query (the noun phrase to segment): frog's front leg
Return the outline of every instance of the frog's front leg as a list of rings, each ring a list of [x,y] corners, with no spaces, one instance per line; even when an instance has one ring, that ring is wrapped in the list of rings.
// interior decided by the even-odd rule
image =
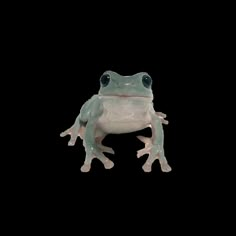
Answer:
[[[163,132],[162,123],[159,117],[155,116],[152,116],[152,120],[151,124],[152,130],[152,137],[150,138],[139,136],[138,137],[141,141],[145,143],[145,148],[141,150],[139,150],[137,156],[138,158],[143,155],[147,153],[149,155],[144,165],[143,166],[143,170],[146,172],[150,172],[152,167],[153,162],[158,158],[163,172],[167,172],[171,171],[171,167],[168,164],[164,154],[164,146],[163,148],[164,142],[164,136]]]
[[[101,149],[106,147],[100,144],[102,143],[98,142],[98,141],[96,137],[96,133],[98,128],[96,124],[98,119],[99,118],[92,117],[88,122],[86,126],[83,142],[84,148],[85,146],[86,155],[84,164],[81,168],[82,173],[83,172],[87,172],[89,171],[91,167],[91,163],[94,158],[98,158],[104,165],[105,168],[108,169],[112,168],[115,164],[105,156],[102,152],[106,150]],[[113,150],[107,147],[106,151],[112,153]]]
[[[68,146],[74,146],[77,138],[79,135],[82,139],[83,131],[83,127],[81,126],[80,117],[79,115],[76,119],[74,124],[68,129],[60,134],[61,137],[63,137],[67,135],[70,135],[71,136],[69,142],[68,141]]]

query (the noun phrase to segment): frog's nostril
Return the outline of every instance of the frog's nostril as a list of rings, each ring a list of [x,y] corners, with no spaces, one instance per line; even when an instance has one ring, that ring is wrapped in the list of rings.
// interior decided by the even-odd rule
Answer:
[[[132,87],[136,86],[136,84],[131,82],[124,83],[125,86],[132,86]]]

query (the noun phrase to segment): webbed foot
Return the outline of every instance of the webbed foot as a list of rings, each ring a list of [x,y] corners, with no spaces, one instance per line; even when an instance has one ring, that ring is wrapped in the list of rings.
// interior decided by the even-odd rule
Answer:
[[[102,140],[104,139],[105,135],[104,135],[100,137],[98,137],[97,136],[96,141],[97,147],[101,150],[99,151],[109,153],[111,154],[115,154],[114,150],[112,148],[105,146],[102,144]]]
[[[160,164],[162,172],[170,172],[171,170],[171,168],[167,162],[166,158],[165,158],[163,150],[161,150],[161,148],[157,146],[154,146],[151,141],[151,138],[149,138],[141,136],[137,136],[137,138],[145,144],[145,147],[137,152],[137,157],[139,158],[144,155],[148,153],[148,157],[145,163],[142,168],[145,172],[151,172],[152,170],[152,166],[153,162],[157,159],[159,159]]]
[[[156,114],[160,119],[163,124],[168,125],[169,123],[170,122],[164,119],[168,116],[167,115],[161,112],[156,112]]]
[[[84,164],[81,168],[82,173],[83,172],[87,172],[90,171],[91,167],[91,163],[94,158],[96,158],[100,160],[103,164],[105,169],[111,169],[114,165],[114,163],[103,154],[99,147],[94,148],[90,149],[90,151],[86,151],[86,155]]]

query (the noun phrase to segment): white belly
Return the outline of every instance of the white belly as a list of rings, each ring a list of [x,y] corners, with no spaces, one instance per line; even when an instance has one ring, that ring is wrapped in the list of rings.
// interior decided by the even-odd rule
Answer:
[[[152,103],[144,98],[114,98],[108,97],[110,98],[103,98],[103,106],[104,110],[102,116],[99,118],[98,123],[99,126],[104,132],[109,133],[117,134],[122,133],[127,133],[137,131],[145,128],[149,126],[151,121],[150,112],[150,105],[152,108]]]

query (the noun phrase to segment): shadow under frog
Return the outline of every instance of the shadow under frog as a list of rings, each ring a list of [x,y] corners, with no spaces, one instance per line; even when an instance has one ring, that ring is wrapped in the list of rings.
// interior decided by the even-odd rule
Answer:
[[[148,153],[148,157],[142,168],[146,172],[150,172],[154,161],[158,158],[162,172],[168,172],[172,170],[168,164],[164,154],[164,137],[162,124],[169,124],[165,119],[166,115],[160,112],[155,112],[153,105],[152,78],[147,73],[143,72],[138,73],[131,76],[122,76],[115,72],[111,71],[107,71],[100,77],[100,89],[97,95],[92,96],[82,107],[79,114],[72,127],[61,133],[60,136],[63,137],[67,135],[71,136],[68,145],[73,147],[78,136],[83,140],[83,145],[85,148],[86,155],[84,163],[80,170],[87,173],[91,167],[91,163],[94,158],[98,158],[103,163],[105,168],[110,170],[115,164],[102,153],[109,153],[114,154],[113,149],[102,144],[102,140],[109,134],[118,134],[134,132],[149,127],[152,129],[152,137],[137,136],[137,138],[145,144],[145,147],[137,152],[138,158]]]

